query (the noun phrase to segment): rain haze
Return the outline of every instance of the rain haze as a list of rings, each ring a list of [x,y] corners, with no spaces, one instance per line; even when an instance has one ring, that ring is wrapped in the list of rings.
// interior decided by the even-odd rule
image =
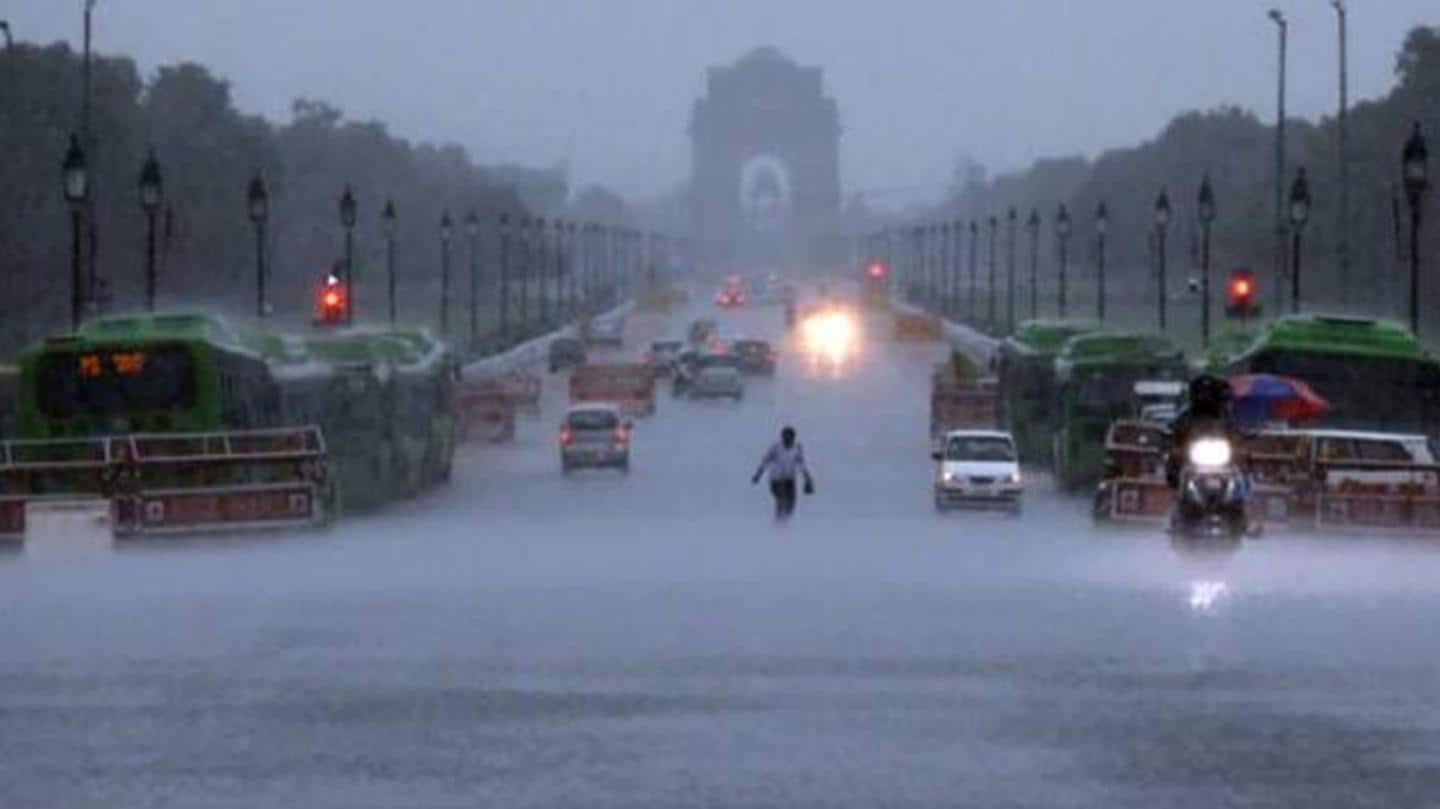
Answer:
[[[1440,229],[1430,145],[1440,131],[1440,17],[1432,0],[1286,1],[1281,15],[1253,2],[842,2],[838,0],[412,0],[9,0],[0,13],[0,807],[679,809],[1038,807],[1061,809],[1402,809],[1435,806],[1440,769],[1440,282]],[[1287,118],[1275,117],[1280,32],[1288,36]],[[1347,31],[1349,102],[1340,114],[1340,30]]]
[[[687,116],[709,66],[729,64],[757,46],[772,45],[802,64],[821,67],[841,110],[843,184],[883,205],[938,198],[957,159],[965,154],[996,172],[1017,169],[1039,157],[1086,155],[1152,138],[1172,116],[1186,110],[1236,104],[1273,120],[1275,37],[1265,3],[1241,0],[1189,3],[1132,0],[991,2],[804,0],[647,0],[523,2],[324,0],[193,3],[183,0],[101,1],[95,27],[100,51],[131,54],[146,70],[168,62],[199,61],[231,82],[239,107],[283,121],[294,97],[325,98],[356,118],[381,120],[405,137],[463,144],[483,163],[569,164],[578,183],[599,182],[633,196],[650,196],[681,183],[688,172]],[[1377,96],[1393,83],[1396,51],[1408,27],[1436,15],[1426,0],[1353,2],[1351,74],[1353,99]],[[1309,117],[1334,114],[1336,93],[1334,21],[1327,1],[1280,4],[1293,15],[1290,114]],[[23,0],[10,11],[16,31],[32,41],[78,40],[79,5]]]

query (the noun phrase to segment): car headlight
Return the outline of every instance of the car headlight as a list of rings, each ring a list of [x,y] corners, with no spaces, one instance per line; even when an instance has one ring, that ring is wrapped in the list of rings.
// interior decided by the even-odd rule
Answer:
[[[1225,439],[1213,438],[1205,438],[1194,441],[1188,451],[1190,463],[1198,467],[1214,468],[1228,466],[1232,458],[1232,449],[1229,441]]]
[[[962,477],[956,474],[947,472],[942,475],[942,481],[947,484],[959,483]]]
[[[1013,472],[1006,477],[1006,482],[1011,485],[1020,485],[1022,481],[1021,476],[1019,472]]]

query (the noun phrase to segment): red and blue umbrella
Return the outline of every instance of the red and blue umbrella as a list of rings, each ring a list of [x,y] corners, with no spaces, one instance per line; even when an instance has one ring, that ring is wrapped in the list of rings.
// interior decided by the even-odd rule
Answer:
[[[1303,381],[1288,377],[1268,374],[1235,375],[1229,379],[1233,394],[1233,412],[1237,421],[1244,425],[1256,425],[1271,421],[1304,421],[1320,417],[1331,409],[1331,405]]]

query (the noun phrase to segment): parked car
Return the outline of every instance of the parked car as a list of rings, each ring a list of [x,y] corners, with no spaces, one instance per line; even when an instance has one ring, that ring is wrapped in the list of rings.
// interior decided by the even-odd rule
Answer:
[[[750,338],[737,338],[729,345],[729,352],[735,359],[739,369],[745,374],[772,376],[776,371],[778,355],[768,341]]]
[[[731,398],[738,402],[744,397],[744,383],[739,371],[735,367],[727,365],[713,365],[701,369],[689,386],[688,396],[693,399]]]
[[[610,403],[587,402],[569,407],[560,428],[559,440],[562,474],[568,474],[573,470],[583,468],[617,468],[627,474],[629,470],[631,422],[625,420],[618,406]]]
[[[549,370],[553,373],[582,364],[586,361],[586,353],[584,344],[580,339],[569,337],[558,337],[550,342],[549,349]]]
[[[943,512],[955,507],[1001,508],[1017,514],[1021,511],[1023,489],[1018,457],[1013,438],[1009,433],[989,430],[954,430],[945,434],[940,450],[931,455],[937,466],[934,488],[935,510]]]

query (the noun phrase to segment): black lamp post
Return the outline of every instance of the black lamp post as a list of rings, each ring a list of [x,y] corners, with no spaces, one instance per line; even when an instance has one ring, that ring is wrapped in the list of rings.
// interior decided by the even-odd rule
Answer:
[[[1039,258],[1038,249],[1041,220],[1037,209],[1033,209],[1027,221],[1027,228],[1029,232],[1031,244],[1030,291],[1030,318],[1035,319],[1039,317],[1038,294],[1038,274]]]
[[[1163,188],[1154,206],[1154,223],[1158,258],[1157,273],[1157,309],[1159,330],[1163,333],[1167,330],[1167,300],[1168,294],[1166,236],[1172,213],[1168,192]]]
[[[395,262],[395,249],[397,226],[397,213],[393,200],[388,198],[381,215],[383,229],[386,241],[387,302],[388,320],[393,329],[397,319],[397,284]]]
[[[992,215],[988,219],[988,287],[987,328],[993,331],[996,328],[998,317],[997,245],[998,237],[998,218]]]
[[[89,181],[86,157],[77,136],[72,132],[62,165],[63,191],[71,212],[72,229],[71,262],[71,312],[72,330],[78,330],[83,316],[84,297],[83,290],[83,269],[81,253],[84,209],[89,197]]]
[[[153,312],[155,308],[157,280],[156,275],[156,216],[163,202],[163,179],[153,147],[149,152],[140,172],[138,184],[139,201],[146,218],[145,274],[146,282],[146,307],[148,312]]]
[[[1015,207],[1011,206],[1007,213],[1007,262],[1006,327],[1007,333],[1013,333],[1016,325],[1016,308],[1015,304],[1016,286],[1016,241],[1018,217],[1018,213]]]
[[[345,279],[346,304],[345,321],[347,325],[353,324],[356,304],[356,292],[353,281],[354,276],[353,257],[353,232],[356,221],[356,202],[350,186],[346,185],[339,202],[340,218],[345,230]]]
[[[1302,252],[1301,254],[1303,230],[1310,216],[1311,198],[1305,169],[1301,166],[1298,170],[1290,192],[1290,220],[1293,241],[1292,250],[1291,284],[1292,288],[1292,311],[1296,313],[1300,311]]]
[[[545,218],[537,218],[534,223],[534,255],[535,285],[538,298],[537,303],[537,316],[540,323],[548,323],[549,309],[546,294],[546,278],[548,261],[546,253],[547,225]]]
[[[1106,315],[1106,252],[1109,221],[1108,205],[1102,200],[1097,207],[1095,218],[1095,225],[1097,237],[1097,322],[1103,325]]]
[[[439,324],[442,339],[448,339],[449,327],[450,244],[453,233],[453,222],[447,209],[442,214],[440,225],[441,257],[441,284]]]
[[[565,299],[564,293],[565,271],[565,243],[566,225],[560,219],[553,222],[554,232],[553,244],[554,264],[554,274],[552,292],[552,314],[553,322],[557,324],[564,321]]]
[[[1066,318],[1068,313],[1068,242],[1071,231],[1071,220],[1066,206],[1062,203],[1058,208],[1056,222],[1056,233],[1058,238],[1059,258],[1058,287],[1058,314],[1061,319]]]
[[[256,246],[256,314],[258,320],[267,316],[265,249],[265,234],[269,213],[268,192],[261,174],[257,171],[250,181],[247,191],[247,212],[255,232]]]
[[[1411,330],[1418,336],[1420,332],[1420,297],[1419,290],[1420,268],[1420,234],[1422,225],[1424,201],[1428,188],[1428,148],[1418,120],[1414,125],[1411,137],[1405,143],[1402,154],[1402,170],[1406,194],[1410,212],[1410,277],[1409,316]]]
[[[500,249],[498,290],[499,308],[499,326],[502,342],[508,343],[510,335],[510,298],[509,291],[512,231],[509,214],[501,213],[499,217],[499,245]]]
[[[970,325],[974,326],[977,318],[978,274],[978,258],[979,228],[977,220],[972,219],[969,224],[969,272],[968,295],[968,318]]]
[[[1201,227],[1202,238],[1201,243],[1201,319],[1202,345],[1209,346],[1211,330],[1211,284],[1210,251],[1212,226],[1216,215],[1216,205],[1212,186],[1208,174],[1202,178],[1197,197],[1197,212]]]
[[[468,327],[470,351],[474,351],[478,343],[479,274],[478,265],[478,241],[480,226],[479,218],[475,210],[471,209],[464,219],[464,224],[468,243],[469,257],[469,308]]]

